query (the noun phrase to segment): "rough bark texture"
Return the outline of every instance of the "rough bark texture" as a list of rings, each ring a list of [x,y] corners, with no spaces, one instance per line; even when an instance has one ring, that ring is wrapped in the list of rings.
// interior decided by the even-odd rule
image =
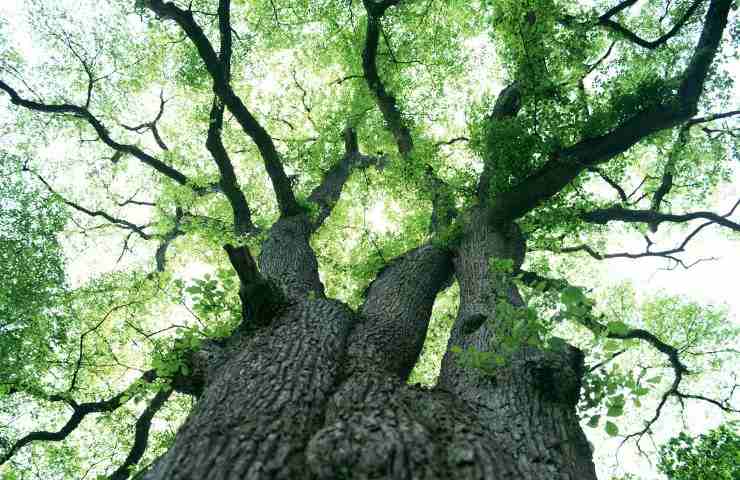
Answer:
[[[503,301],[515,306],[522,306],[522,300],[515,287],[502,275],[490,271],[488,258],[512,259],[514,268],[518,268],[523,260],[525,251],[524,241],[516,225],[510,224],[496,229],[479,220],[484,213],[473,211],[470,216],[463,238],[454,257],[455,272],[460,286],[460,308],[450,337],[450,346],[497,352],[505,356],[507,362],[496,370],[495,375],[484,375],[481,371],[462,367],[457,354],[448,351],[443,361],[439,388],[449,391],[468,404],[499,449],[498,454],[513,459],[507,471],[491,478],[509,478],[540,479],[596,479],[588,442],[579,426],[575,408],[580,391],[580,380],[583,373],[583,354],[569,346],[561,350],[545,351],[532,347],[523,347],[510,354],[499,343],[500,338],[509,334],[512,320],[497,314],[497,303]]]
[[[319,278],[318,265],[315,254],[309,243],[309,237],[312,226],[304,214],[291,217],[282,218],[273,225],[263,246],[259,259],[259,266],[262,273],[280,287],[288,300],[297,300],[306,297],[310,292],[319,297],[324,297],[324,287]]]
[[[340,302],[324,299],[315,259],[308,243],[308,224],[304,217],[283,218],[276,223],[263,247],[260,259],[262,273],[283,289],[289,302],[272,323],[251,334],[242,332],[222,344],[208,344],[208,350],[193,355],[193,363],[201,365],[192,392],[200,395],[197,405],[177,435],[175,443],[147,474],[146,480],[225,479],[548,479],[557,480],[596,479],[589,449],[574,412],[580,386],[582,355],[572,347],[560,352],[545,352],[532,348],[522,349],[493,377],[462,367],[450,354],[445,359],[439,387],[430,390],[404,384],[420,353],[435,298],[456,274],[461,290],[460,312],[452,333],[451,344],[488,350],[497,345],[493,327],[507,324],[507,318],[495,318],[498,297],[519,306],[522,300],[510,284],[490,272],[488,258],[511,258],[518,267],[524,256],[524,243],[516,225],[482,228],[484,212],[474,211],[464,219],[463,237],[452,252],[427,244],[390,261],[366,290],[366,300],[356,314]]]
[[[240,352],[223,365],[206,387],[196,407],[178,433],[175,443],[145,479],[182,479],[305,478],[305,447],[312,434],[322,425],[326,403],[334,389],[346,342],[355,315],[338,302],[320,299],[298,302],[285,311],[272,326],[245,341]]]

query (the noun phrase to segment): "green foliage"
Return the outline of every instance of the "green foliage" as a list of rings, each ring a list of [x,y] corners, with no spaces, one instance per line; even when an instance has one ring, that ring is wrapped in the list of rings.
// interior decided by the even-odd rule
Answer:
[[[68,216],[63,204],[56,198],[44,195],[28,186],[22,179],[12,160],[6,157],[0,163],[0,273],[0,356],[3,360],[0,364],[0,392],[11,387],[33,389],[38,388],[45,373],[49,371],[51,361],[57,357],[58,347],[67,342],[70,319],[67,301],[68,286],[64,268],[64,256],[57,237],[65,226]]]
[[[206,273],[202,279],[194,279],[191,285],[185,288],[184,291],[192,304],[193,313],[198,317],[202,335],[209,338],[219,338],[224,337],[231,333],[241,320],[241,311],[240,302],[237,295],[239,286],[238,279],[232,269],[218,269],[215,278]],[[185,285],[180,281],[176,281],[176,286],[181,288]]]
[[[729,422],[706,433],[694,437],[684,432],[673,438],[660,448],[659,470],[671,480],[736,480],[740,475],[740,434],[738,428],[738,422]]]

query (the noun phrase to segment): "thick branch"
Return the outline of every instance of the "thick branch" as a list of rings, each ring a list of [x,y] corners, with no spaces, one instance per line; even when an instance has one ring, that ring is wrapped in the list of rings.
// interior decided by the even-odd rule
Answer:
[[[551,154],[549,160],[536,172],[508,191],[496,196],[489,210],[489,221],[497,223],[518,218],[559,192],[585,169],[605,162],[624,152],[647,136],[689,120],[696,113],[698,101],[710,66],[717,51],[727,20],[732,0],[712,0],[706,15],[703,30],[688,66],[681,77],[677,95],[669,100],[635,114],[608,133],[594,138],[586,139],[572,146]]]
[[[155,253],[156,270],[159,272],[164,272],[166,263],[166,254],[172,242],[179,236],[185,234],[180,228],[182,220],[186,213],[178,206],[175,213],[175,222],[172,228],[162,236],[160,245],[158,247]]]
[[[519,83],[514,82],[502,90],[498,96],[492,112],[488,118],[488,122],[496,122],[515,117],[518,113],[522,105],[522,92]],[[483,171],[480,178],[478,187],[479,197],[484,204],[490,200],[490,182],[495,173],[496,158],[491,158],[485,159]]]
[[[386,0],[382,2],[376,2],[372,0],[362,0],[368,15],[365,45],[362,55],[362,61],[363,73],[367,84],[374,96],[388,128],[395,138],[399,152],[404,157],[408,156],[413,148],[413,143],[410,132],[403,119],[395,98],[392,93],[387,91],[379,75],[377,65],[377,57],[380,35],[382,27],[381,20],[387,9],[391,6],[398,4],[400,0]]]
[[[426,334],[433,305],[438,293],[449,285],[452,274],[452,265],[450,253],[431,245],[426,245],[410,251],[388,263],[379,273],[365,293],[366,299],[359,311],[364,319],[355,329],[351,337],[350,355],[368,360],[382,369],[395,373],[403,379],[408,377],[421,351]]]
[[[136,422],[134,442],[131,449],[124,462],[109,478],[109,480],[125,480],[129,478],[131,473],[131,468],[137,464],[143,456],[147,447],[149,436],[149,432],[154,415],[162,408],[173,391],[169,387],[157,392],[155,396],[141,415]]]
[[[370,156],[364,155],[359,151],[356,132],[351,127],[347,127],[343,133],[345,141],[345,153],[341,160],[329,169],[325,174],[321,184],[314,189],[307,199],[317,205],[319,209],[317,218],[311,218],[311,230],[316,231],[328,217],[339,198],[344,185],[353,171],[357,169],[363,169],[373,165],[382,166],[383,157]]]
[[[457,217],[459,213],[456,205],[454,193],[451,187],[439,177],[430,165],[426,165],[425,175],[432,197],[432,211],[429,230],[431,234],[439,234],[452,225],[452,223]]]
[[[156,370],[149,370],[142,375],[137,381],[124,391],[107,400],[78,404],[72,400],[68,400],[67,402],[73,410],[73,414],[62,428],[56,432],[42,431],[31,432],[18,440],[9,449],[4,456],[0,457],[0,465],[4,464],[18,451],[25,446],[33,442],[40,441],[62,441],[72,432],[76,429],[85,417],[90,414],[113,411],[128,401],[131,392],[137,387],[139,382],[151,383],[157,377]]]
[[[228,63],[229,49],[217,54],[201,27],[196,23],[191,11],[181,9],[173,3],[160,0],[146,0],[145,5],[158,16],[175,21],[181,28],[196,48],[214,83],[214,92],[233,115],[244,131],[255,143],[263,159],[266,170],[271,180],[282,216],[298,215],[301,211],[296,201],[288,178],[284,170],[281,159],[270,136],[235,93],[229,81],[229,77],[222,63],[222,59]],[[228,20],[228,15],[220,15],[219,24],[222,29]],[[219,6],[219,11],[228,10],[228,2],[222,1]],[[224,41],[222,48],[230,44]]]
[[[282,295],[261,275],[251,254],[246,246],[239,246],[235,247],[227,244],[224,248],[232,265],[240,279],[240,290],[239,294],[242,306],[242,327],[247,328],[257,325],[263,325],[269,323],[275,311],[283,305]]]
[[[653,210],[633,210],[616,207],[594,210],[583,214],[579,217],[588,223],[605,224],[611,221],[618,221],[630,223],[644,223],[657,225],[664,222],[681,223],[697,219],[705,219],[736,231],[740,231],[740,224],[739,224],[728,219],[740,203],[740,199],[733,207],[727,215],[719,215],[712,212],[700,211],[681,214],[668,214],[657,212]]]
[[[636,3],[636,0],[626,0],[599,17],[598,24],[615,32],[621,35],[631,42],[647,49],[655,49],[665,43],[671,38],[676,35],[697,10],[704,0],[695,0],[671,29],[660,37],[654,40],[644,40],[636,34],[616,21],[612,20],[612,17],[622,10]]]
[[[218,167],[220,175],[219,182],[222,191],[227,198],[232,208],[235,230],[237,234],[245,234],[255,229],[251,219],[251,212],[243,192],[239,186],[232,163],[221,139],[221,132],[223,125],[224,106],[219,99],[215,98],[212,106],[206,146]]]
[[[182,173],[133,145],[123,144],[117,142],[111,137],[109,132],[99,119],[92,114],[87,108],[69,104],[46,104],[22,98],[18,93],[4,82],[0,80],[0,88],[8,94],[12,103],[25,108],[44,113],[68,115],[84,120],[93,128],[103,143],[122,154],[129,154],[178,183],[185,186],[188,182],[188,178]]]

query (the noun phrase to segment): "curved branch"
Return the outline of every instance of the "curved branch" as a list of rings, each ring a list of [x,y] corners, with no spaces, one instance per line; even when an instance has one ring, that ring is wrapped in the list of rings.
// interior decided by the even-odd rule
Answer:
[[[425,171],[426,180],[430,186],[429,188],[432,193],[432,210],[429,230],[431,234],[444,234],[445,229],[449,228],[457,217],[459,213],[456,204],[453,190],[446,182],[439,177],[430,165],[427,165]]]
[[[29,433],[14,443],[6,453],[0,459],[0,465],[4,464],[18,451],[25,446],[33,442],[40,441],[51,441],[55,442],[64,440],[67,436],[75,430],[87,415],[95,413],[109,412],[113,411],[128,401],[130,394],[136,388],[140,382],[150,383],[156,379],[157,375],[155,370],[149,370],[124,391],[107,400],[79,404],[71,400],[66,400],[73,410],[73,414],[61,429],[55,432],[43,431],[37,431]]]
[[[713,224],[713,220],[700,225],[689,234],[680,245],[671,249],[659,251],[650,251],[653,243],[648,237],[645,237],[647,244],[646,251],[641,253],[634,253],[622,252],[618,253],[602,254],[585,244],[569,247],[564,247],[557,250],[557,253],[572,253],[580,251],[584,251],[597,260],[602,260],[616,258],[627,258],[634,259],[648,257],[662,257],[673,261],[687,269],[700,262],[708,259],[703,259],[699,260],[687,266],[682,260],[673,255],[684,252],[687,244],[702,230],[706,227]]]
[[[136,465],[142,458],[146,450],[148,444],[149,432],[153,418],[156,414],[164,405],[169,398],[173,390],[169,388],[165,388],[162,390],[158,391],[147,407],[136,422],[134,442],[131,449],[124,462],[109,478],[109,480],[127,480],[130,476],[132,467]]]
[[[42,182],[49,192],[57,197],[66,205],[74,209],[91,217],[98,217],[103,218],[116,227],[132,231],[145,240],[149,240],[153,236],[143,231],[147,226],[134,224],[124,219],[115,217],[102,210],[91,210],[76,203],[66,199],[53,189],[49,183],[40,175],[34,171],[26,169],[38,178]]]
[[[10,97],[11,103],[27,109],[44,113],[67,115],[82,119],[93,128],[103,143],[121,154],[129,154],[181,185],[185,185],[189,182],[186,176],[177,170],[145,152],[136,146],[118,143],[111,137],[109,132],[102,122],[85,107],[69,104],[47,104],[25,99],[7,84],[0,80],[0,89],[6,92]]]
[[[385,87],[379,75],[377,65],[377,58],[379,42],[382,26],[380,21],[388,8],[399,3],[399,0],[386,0],[378,3],[372,0],[362,0],[367,12],[367,24],[365,44],[362,54],[362,64],[364,77],[368,87],[376,98],[376,102],[390,131],[393,135],[396,141],[399,153],[404,157],[409,156],[413,148],[413,141],[410,132],[403,119],[395,97]]]
[[[600,136],[583,140],[572,146],[552,153],[548,161],[538,170],[511,189],[496,196],[489,207],[488,216],[490,223],[501,223],[519,218],[559,192],[584,170],[610,160],[651,134],[680,124],[691,119],[696,112],[707,74],[718,48],[727,22],[732,0],[712,0],[705,17],[703,29],[688,66],[681,76],[677,94],[669,100],[642,111],[625,121],[609,132]]]
[[[349,356],[371,359],[373,364],[406,380],[414,366],[423,346],[433,305],[438,293],[449,285],[453,273],[451,253],[431,245],[424,245],[408,252],[391,261],[381,270],[365,292],[365,301],[359,310],[364,320],[355,328],[350,338]]]
[[[681,223],[697,219],[705,219],[717,224],[736,231],[740,231],[740,224],[727,219],[740,204],[740,200],[738,200],[727,214],[721,215],[712,212],[702,211],[679,214],[666,214],[651,210],[633,210],[617,207],[593,210],[579,216],[584,222],[599,224],[606,224],[611,221],[617,221],[629,223],[643,223],[657,225],[664,222]]]
[[[311,219],[311,232],[318,230],[331,213],[340,196],[345,183],[355,169],[365,169],[372,165],[382,167],[385,160],[384,157],[369,156],[361,154],[357,141],[357,135],[353,128],[348,127],[342,132],[345,140],[345,153],[341,160],[329,169],[325,174],[321,184],[314,189],[307,199],[318,206],[318,215]]]
[[[518,82],[514,82],[502,90],[497,97],[492,113],[488,117],[488,122],[495,122],[511,118],[516,116],[521,108],[522,104],[522,91]],[[484,167],[479,182],[478,187],[479,197],[484,204],[490,200],[490,185],[494,172],[496,159],[489,158],[484,160]]]
[[[237,234],[245,234],[256,229],[251,218],[251,212],[243,192],[240,188],[232,163],[221,139],[221,132],[223,125],[224,106],[218,98],[214,98],[210,114],[210,120],[206,145],[214,160],[220,172],[219,183],[222,191],[227,198],[231,206],[234,218],[234,227]]]
[[[242,306],[242,328],[250,328],[256,325],[263,325],[269,323],[275,311],[283,305],[282,295],[276,290],[272,284],[261,275],[251,254],[246,246],[234,246],[226,244],[224,248],[232,265],[240,280],[240,289],[239,294]]]
[[[151,131],[156,142],[161,149],[166,151],[170,149],[163,140],[156,125],[163,115],[166,102],[162,90],[160,93],[160,104],[159,111],[154,120],[140,124],[136,126],[130,126],[123,124],[120,125],[126,129],[138,133],[142,133],[148,130]]]
[[[631,42],[644,48],[652,50],[657,48],[665,43],[671,38],[676,35],[697,10],[704,0],[695,0],[671,29],[660,37],[654,40],[645,40],[630,30],[619,23],[611,19],[615,15],[622,10],[636,3],[636,0],[628,0],[609,10],[598,19],[598,24],[615,32],[621,35]]]
[[[155,257],[156,270],[159,272],[165,272],[166,256],[167,251],[173,241],[178,237],[184,233],[180,228],[181,222],[186,213],[178,206],[175,213],[175,224],[162,238],[160,244],[156,250]]]
[[[271,137],[268,133],[246,107],[240,97],[236,95],[230,83],[230,78],[221,61],[227,62],[230,50],[223,34],[225,25],[228,21],[228,15],[219,15],[219,23],[222,34],[222,52],[217,54],[201,27],[196,23],[191,11],[182,9],[173,3],[161,0],[145,0],[144,5],[161,18],[173,20],[184,32],[196,48],[214,83],[214,92],[232,114],[247,135],[253,140],[261,155],[273,186],[281,215],[285,217],[300,214],[301,210],[295,199],[294,194],[280,157]],[[218,11],[225,14],[228,10],[228,1],[221,0]]]
[[[724,403],[705,397],[680,393],[679,388],[684,376],[691,373],[681,360],[679,349],[665,342],[649,331],[642,329],[630,329],[620,332],[611,331],[592,312],[590,304],[584,314],[574,319],[587,327],[596,335],[602,335],[609,339],[626,340],[634,339],[642,341],[648,344],[656,350],[666,356],[674,373],[674,379],[670,388],[663,393],[652,418],[645,422],[645,426],[641,430],[626,436],[624,441],[635,437],[640,438],[649,431],[653,424],[659,419],[664,405],[671,396],[682,398],[692,398],[707,401],[727,411],[736,411]],[[521,271],[519,277],[522,282],[543,291],[560,291],[571,286],[568,282],[562,279],[554,279],[541,276],[535,273]],[[601,367],[605,363],[611,361],[615,357],[624,353],[620,351],[607,360],[591,368],[591,371]]]
[[[598,168],[593,167],[588,169],[588,170],[598,174],[606,183],[616,191],[622,203],[629,203],[629,198],[624,189],[615,181]]]

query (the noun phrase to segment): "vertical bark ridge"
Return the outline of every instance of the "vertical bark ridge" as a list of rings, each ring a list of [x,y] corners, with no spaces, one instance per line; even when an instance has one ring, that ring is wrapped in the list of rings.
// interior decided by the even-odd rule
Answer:
[[[261,273],[280,287],[288,300],[293,301],[303,299],[312,294],[316,297],[324,297],[324,287],[319,277],[317,260],[309,241],[312,226],[305,215],[281,218],[273,225],[269,232],[268,237],[263,243],[259,259]]]
[[[175,444],[146,478],[150,480],[241,479],[283,479],[306,478],[304,451],[309,438],[322,425],[326,403],[334,388],[354,315],[348,308],[338,302],[320,299],[295,303],[270,327],[248,340],[242,349],[220,369],[212,383],[204,392],[197,406],[178,433]]]

